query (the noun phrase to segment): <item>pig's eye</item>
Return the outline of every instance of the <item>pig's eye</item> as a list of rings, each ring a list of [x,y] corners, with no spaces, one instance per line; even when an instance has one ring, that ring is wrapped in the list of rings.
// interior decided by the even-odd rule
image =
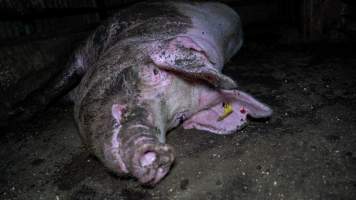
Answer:
[[[155,67],[153,70],[154,75],[157,75],[159,73],[157,69]]]
[[[141,68],[141,76],[144,82],[144,84],[149,85],[155,85],[159,84],[167,79],[167,72],[161,70],[152,64],[153,65],[148,65]]]

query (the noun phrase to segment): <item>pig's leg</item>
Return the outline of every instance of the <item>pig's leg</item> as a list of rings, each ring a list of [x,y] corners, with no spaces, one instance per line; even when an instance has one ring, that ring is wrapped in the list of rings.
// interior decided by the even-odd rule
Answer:
[[[230,134],[242,128],[246,125],[248,115],[254,118],[264,118],[269,116],[272,114],[272,110],[267,106],[257,100],[247,93],[237,90],[211,90],[203,90],[199,98],[199,106],[201,111],[194,115],[183,123],[183,127],[187,129],[194,128],[220,134]]]

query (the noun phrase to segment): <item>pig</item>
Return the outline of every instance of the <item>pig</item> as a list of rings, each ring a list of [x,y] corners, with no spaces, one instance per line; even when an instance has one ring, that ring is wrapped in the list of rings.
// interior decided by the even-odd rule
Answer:
[[[161,181],[169,171],[175,159],[174,150],[170,145],[165,143],[167,132],[180,125],[187,129],[197,129],[218,134],[231,134],[244,127],[247,121],[247,116],[254,118],[266,118],[272,114],[271,108],[244,92],[239,90],[235,81],[221,72],[224,65],[241,47],[243,42],[240,18],[234,10],[224,4],[215,2],[187,2],[166,1],[139,3],[119,12],[96,29],[80,46],[74,54],[66,69],[56,78],[57,82],[48,86],[41,98],[41,103],[46,102],[71,88],[75,87],[69,94],[74,103],[74,116],[82,141],[95,156],[110,170],[119,175],[130,175],[136,178],[141,184],[154,185]]]

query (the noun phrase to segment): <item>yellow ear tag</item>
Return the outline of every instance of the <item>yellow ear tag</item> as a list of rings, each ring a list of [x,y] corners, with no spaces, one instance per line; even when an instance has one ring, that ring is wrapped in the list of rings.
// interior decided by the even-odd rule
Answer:
[[[230,115],[233,111],[233,107],[231,103],[223,103],[224,111],[223,115],[219,116],[219,117],[217,121],[220,121],[224,119]]]

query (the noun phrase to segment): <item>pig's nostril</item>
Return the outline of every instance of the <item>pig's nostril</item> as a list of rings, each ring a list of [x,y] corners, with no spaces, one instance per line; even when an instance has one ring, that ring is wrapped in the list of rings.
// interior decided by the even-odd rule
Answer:
[[[155,161],[157,157],[155,152],[146,152],[141,158],[140,160],[141,166],[145,167],[146,166],[150,165]]]

